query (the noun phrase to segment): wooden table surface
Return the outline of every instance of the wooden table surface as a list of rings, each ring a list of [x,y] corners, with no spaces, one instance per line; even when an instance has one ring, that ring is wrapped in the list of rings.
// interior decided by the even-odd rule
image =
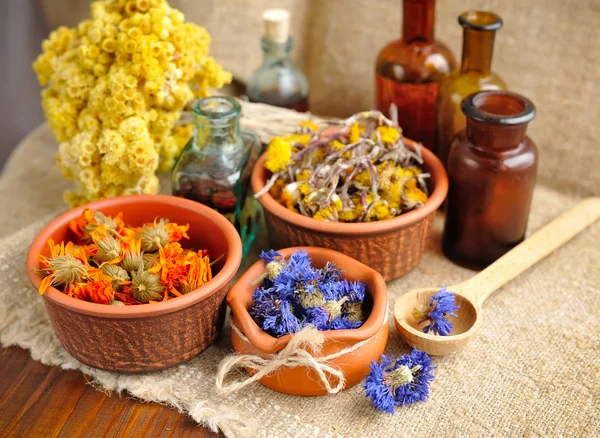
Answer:
[[[120,396],[116,393],[109,395],[89,385],[85,375],[77,371],[64,371],[57,367],[49,367],[33,360],[25,350],[15,347],[5,349],[0,347],[0,437],[105,437],[217,437],[218,435],[198,426],[183,414],[162,405],[151,403],[142,403],[130,398],[125,394]]]

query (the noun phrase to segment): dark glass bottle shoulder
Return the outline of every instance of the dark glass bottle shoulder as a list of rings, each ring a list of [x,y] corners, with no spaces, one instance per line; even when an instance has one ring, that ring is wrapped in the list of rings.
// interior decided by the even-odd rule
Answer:
[[[440,99],[455,100],[459,103],[455,104],[460,112],[460,103],[464,97],[472,93],[483,90],[503,90],[507,87],[504,81],[500,76],[493,72],[488,75],[483,75],[477,71],[467,72],[462,72],[459,70],[455,70],[442,80],[440,84]]]
[[[456,61],[450,49],[443,43],[439,41],[425,41],[418,39],[407,41],[400,39],[388,44],[382,49],[377,58],[376,69],[382,75],[399,82],[417,83],[438,82],[456,68]]]
[[[473,181],[474,177],[480,174],[483,179],[494,173],[521,173],[537,167],[538,157],[538,150],[534,142],[527,135],[517,147],[502,151],[490,151],[479,147],[469,142],[465,129],[455,136],[452,142],[448,166],[448,172],[454,178]]]

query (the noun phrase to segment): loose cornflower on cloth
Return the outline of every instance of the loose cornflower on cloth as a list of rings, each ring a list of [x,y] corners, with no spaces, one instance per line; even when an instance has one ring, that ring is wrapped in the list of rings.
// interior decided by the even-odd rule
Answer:
[[[411,353],[395,358],[382,354],[379,363],[372,361],[370,366],[371,371],[367,376],[364,383],[366,394],[378,410],[393,414],[395,406],[401,406],[407,404],[412,404],[418,401],[426,401],[429,395],[429,386],[434,377],[433,372],[435,368],[432,364],[431,358],[424,352],[414,349]]]
[[[277,337],[297,332],[310,324],[320,330],[351,329],[360,327],[368,315],[363,315],[363,302],[365,298],[366,288],[365,283],[349,281],[342,278],[342,272],[330,261],[321,270],[312,266],[311,260],[305,251],[299,250],[286,259],[274,250],[261,253],[261,257],[266,263],[266,273],[260,278],[262,285],[256,289],[253,295],[253,303],[249,312],[257,324],[266,332]]]
[[[431,332],[437,335],[446,336],[450,335],[453,325],[448,319],[448,316],[452,316],[457,317],[456,311],[461,307],[455,304],[455,293],[447,291],[447,287],[443,287],[438,293],[431,296],[428,305],[419,305],[414,308],[412,312],[413,317],[420,323],[429,322],[423,329],[423,333],[427,333]]]
[[[259,197],[268,192],[281,204],[290,210],[318,220],[334,222],[367,222],[392,218],[421,206],[427,201],[429,192],[426,179],[431,176],[423,171],[422,145],[417,144],[414,150],[407,147],[403,138],[401,127],[378,111],[369,111],[356,114],[340,123],[321,127],[306,123],[302,125],[298,134],[274,138],[268,146],[265,168],[273,173],[266,185],[255,197]]]
[[[207,250],[196,251],[182,248],[180,240],[190,238],[187,234],[189,226],[172,223],[163,217],[140,227],[126,227],[120,213],[114,218],[86,208],[79,217],[70,223],[69,227],[77,241],[56,245],[52,239],[48,239],[49,255],[38,255],[43,268],[37,271],[43,278],[39,290],[42,295],[50,286],[54,286],[71,297],[100,304],[131,305],[164,301],[193,291],[212,279],[211,263]]]

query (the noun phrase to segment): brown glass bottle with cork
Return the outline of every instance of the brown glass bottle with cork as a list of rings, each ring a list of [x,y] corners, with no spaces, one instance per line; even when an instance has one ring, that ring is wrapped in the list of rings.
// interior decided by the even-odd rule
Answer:
[[[393,102],[398,110],[398,120],[404,136],[422,143],[431,150],[434,146],[435,136],[435,110],[439,86],[439,82],[455,68],[455,58],[448,47],[434,38],[435,10],[435,0],[403,0],[403,19],[402,38],[385,46],[379,54],[376,64],[376,84],[377,108],[385,114],[389,115],[390,106]]]
[[[519,94],[505,91],[482,91],[470,95],[462,101],[461,107],[467,119],[466,128],[453,139],[448,160],[449,191],[446,208],[446,219],[443,240],[443,252],[456,263],[475,269],[480,269],[490,264],[524,239],[537,172],[538,152],[534,143],[526,134],[528,123],[535,117],[536,109],[532,102]]]

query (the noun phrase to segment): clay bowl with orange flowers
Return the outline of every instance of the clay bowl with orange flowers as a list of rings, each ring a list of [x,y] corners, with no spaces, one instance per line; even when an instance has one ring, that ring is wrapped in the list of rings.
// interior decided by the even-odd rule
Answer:
[[[179,224],[189,224],[189,240],[181,241],[185,248],[206,249],[212,261],[223,255],[213,266],[213,278],[197,289],[179,297],[151,304],[120,306],[94,303],[73,298],[51,286],[45,292],[42,297],[56,335],[68,353],[83,363],[104,370],[135,373],[159,370],[178,364],[195,356],[204,350],[216,339],[222,328],[226,307],[224,301],[242,258],[241,240],[233,225],[223,216],[208,207],[182,198],[159,195],[133,195],[100,200],[74,209],[56,218],[41,231],[32,243],[27,256],[27,269],[31,281],[36,288],[40,287],[43,278],[34,270],[42,268],[38,255],[49,255],[48,240],[67,242],[75,238],[68,225],[87,208],[112,216],[122,213],[125,224],[135,226],[151,223],[157,218],[164,218]]]
[[[369,316],[358,329],[329,330],[321,332],[325,339],[320,352],[309,351],[317,359],[335,354],[346,349],[357,348],[350,352],[326,361],[328,365],[341,371],[345,379],[344,389],[350,388],[363,380],[370,370],[369,366],[372,360],[378,361],[386,346],[388,337],[387,311],[388,301],[386,284],[382,276],[376,271],[344,254],[329,249],[312,247],[295,247],[276,251],[286,258],[299,250],[305,250],[311,259],[313,267],[322,268],[328,262],[334,262],[343,273],[343,277],[352,281],[359,281],[366,284],[366,294],[365,303],[369,310]],[[272,336],[261,329],[249,314],[249,310],[253,302],[253,293],[257,286],[256,280],[266,272],[266,264],[261,260],[251,266],[237,281],[227,296],[227,303],[231,309],[232,323],[241,333],[232,328],[231,337],[234,350],[240,354],[261,356],[266,358],[279,352],[286,347],[292,338],[290,334],[277,338]],[[260,383],[270,388],[287,394],[309,396],[324,395],[329,393],[315,370],[304,366],[284,367],[261,378]],[[338,382],[330,380],[331,386],[335,386]],[[255,371],[251,369],[246,370],[251,374]]]
[[[416,267],[422,258],[428,236],[437,210],[445,199],[448,189],[448,177],[440,160],[428,149],[422,147],[423,171],[432,174],[429,180],[430,190],[429,198],[422,206],[393,218],[373,222],[351,223],[329,222],[317,220],[289,210],[275,200],[269,192],[257,198],[263,208],[273,247],[312,246],[334,249],[350,256],[379,272],[388,281],[401,277]],[[260,192],[265,186],[272,174],[264,166],[268,155],[264,153],[256,163],[251,176],[251,185],[254,193]],[[404,141],[409,149],[415,150],[415,142],[405,137]]]

